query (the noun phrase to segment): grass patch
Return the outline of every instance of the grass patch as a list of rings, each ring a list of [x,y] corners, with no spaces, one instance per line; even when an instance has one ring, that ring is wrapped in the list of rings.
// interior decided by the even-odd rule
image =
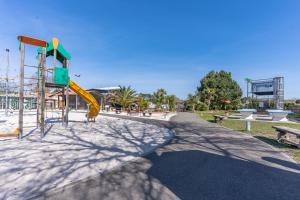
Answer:
[[[300,124],[285,123],[279,122],[271,122],[255,121],[251,122],[251,132],[249,132],[245,131],[245,122],[240,120],[236,120],[228,119],[229,120],[224,120],[220,125],[224,127],[229,128],[233,130],[243,132],[247,134],[250,134],[256,138],[262,141],[282,150],[289,154],[292,157],[298,162],[300,162],[300,149],[297,148],[289,145],[285,144],[278,143],[276,138],[277,136],[276,131],[271,127],[274,126],[284,126],[297,129],[300,129]],[[198,113],[201,118],[205,120],[210,122],[214,122],[214,118],[213,115],[219,114],[224,116],[225,112],[226,111],[202,111]]]

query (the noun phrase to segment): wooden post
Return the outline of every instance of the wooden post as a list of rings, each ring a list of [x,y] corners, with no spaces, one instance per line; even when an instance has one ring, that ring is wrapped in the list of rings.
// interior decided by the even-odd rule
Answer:
[[[52,62],[53,71],[52,80],[53,78],[52,82],[54,83],[54,70],[56,66],[57,56],[57,50],[55,49],[53,49],[53,64]]]
[[[69,108],[69,81],[68,82],[66,88],[66,110],[65,121],[65,125],[68,126],[68,122]],[[65,64],[67,69],[69,69],[69,64],[68,60],[65,60]],[[68,76],[68,81],[69,79],[69,78]]]
[[[40,59],[44,59],[43,62],[42,66],[45,67],[45,60],[46,52],[46,48],[48,44],[46,41],[41,40],[25,36],[18,36],[17,38],[20,42],[20,46],[21,60],[20,65],[19,84],[20,84],[19,89],[19,134],[19,138],[21,139],[23,135],[23,124],[24,104],[24,69],[25,49],[25,44],[28,44],[36,46],[43,47],[43,57]],[[45,113],[40,113],[43,114]]]
[[[41,61],[41,74],[40,78],[41,94],[40,98],[41,102],[41,124],[40,129],[41,133],[41,137],[44,137],[45,129],[45,74],[46,56],[46,49],[44,46],[43,49]]]
[[[65,114],[66,112],[65,117],[65,125],[68,126],[68,121],[69,107],[69,83],[66,87],[66,107]]]
[[[75,101],[75,108],[77,112],[78,106],[78,94],[76,92]]]
[[[64,116],[65,102],[65,88],[63,88],[62,91],[62,123],[64,123],[65,119],[64,121]]]
[[[42,64],[42,55],[40,52],[38,55],[38,72],[37,76],[38,82],[37,99],[36,104],[37,102],[37,128],[40,127],[40,100],[41,98],[40,97],[41,93],[40,92],[41,84],[40,79],[41,81],[40,77],[42,76],[40,76]]]
[[[20,63],[20,73],[19,82],[20,86],[19,91],[19,139],[22,139],[23,133],[23,114],[24,96],[24,61],[25,51],[25,47],[23,42],[21,42],[20,45],[21,60]]]

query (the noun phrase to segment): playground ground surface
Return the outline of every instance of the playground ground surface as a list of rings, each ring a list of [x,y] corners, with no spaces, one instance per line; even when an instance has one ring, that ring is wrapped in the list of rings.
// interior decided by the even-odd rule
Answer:
[[[290,155],[293,159],[299,163],[300,161],[300,149],[297,148],[286,144],[278,143],[276,138],[277,136],[275,129],[272,128],[272,126],[284,126],[293,128],[298,129],[300,129],[300,123],[275,122],[253,121],[251,123],[251,131],[249,132],[245,131],[245,122],[241,120],[237,120],[227,119],[229,120],[224,120],[220,125],[227,128],[237,131],[252,135],[254,137],[277,148],[286,153]],[[226,112],[222,111],[202,111],[198,113],[201,118],[205,120],[210,122],[214,122],[214,115],[219,114],[223,115]]]
[[[149,153],[157,147],[163,144],[172,138],[173,134],[168,129],[149,124],[124,119],[120,119],[104,116],[97,117],[96,122],[85,122],[85,112],[71,112],[69,125],[66,129],[55,117],[55,112],[53,113],[47,113],[48,129],[45,137],[40,140],[40,135],[38,130],[34,128],[26,128],[25,136],[21,141],[17,139],[2,139],[0,147],[1,154],[0,161],[0,199],[26,199],[53,189],[58,188],[103,172],[111,170],[127,162],[135,159],[142,155]],[[17,112],[12,115],[4,119],[0,127],[3,132],[5,124],[10,126],[11,128],[17,125]],[[24,116],[24,126],[35,125],[36,116],[34,111],[27,111]]]

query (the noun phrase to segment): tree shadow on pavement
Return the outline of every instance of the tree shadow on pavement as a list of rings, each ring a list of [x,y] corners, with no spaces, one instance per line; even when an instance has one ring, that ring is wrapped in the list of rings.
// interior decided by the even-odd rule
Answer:
[[[209,124],[194,123],[188,122],[179,123],[155,121],[139,119],[134,120],[169,128],[176,131],[175,138],[165,146],[142,158],[138,159],[112,171],[104,173],[56,190],[45,193],[40,199],[131,199],[145,199],[149,200],[160,199],[183,199],[192,200],[197,199],[214,200],[218,199],[227,200],[243,199],[256,200],[262,200],[269,199],[276,200],[295,199],[299,198],[300,172],[296,167],[295,163],[266,156],[271,155],[275,157],[279,155],[277,151],[269,149],[268,145],[264,145],[259,141],[250,137],[245,137],[228,130]],[[119,137],[123,137],[121,133],[115,131]]]
[[[64,188],[46,194],[39,199],[122,199],[130,200],[135,199],[185,199],[189,200],[200,199],[209,199],[213,200],[217,199],[230,200],[240,199],[259,200],[271,199],[273,200],[296,199],[298,195],[298,188],[300,181],[300,174],[295,172],[272,167],[258,163],[229,157],[230,156],[219,155],[202,151],[192,150],[190,151],[184,151],[166,152],[159,155],[155,152],[147,156],[142,160],[138,160],[113,171],[86,180]],[[286,167],[289,164],[285,163]]]
[[[272,167],[255,162],[248,161],[232,158],[228,156],[219,155],[195,150],[190,151],[168,152],[159,156],[155,153],[146,157],[152,162],[152,167],[147,171],[147,175],[158,179],[162,184],[168,188],[181,199],[224,199],[228,200],[239,199],[254,199],[258,200],[273,199],[293,199],[297,198],[298,188],[300,181],[300,173],[297,173]],[[286,161],[279,162],[287,167],[294,166]],[[274,162],[275,160],[269,160]],[[280,161],[276,160],[277,163]]]
[[[283,166],[289,168],[293,169],[298,170],[300,169],[299,167],[300,166],[294,163],[289,161],[283,160],[277,158],[271,157],[262,157],[262,159],[271,163],[275,163],[275,164]]]

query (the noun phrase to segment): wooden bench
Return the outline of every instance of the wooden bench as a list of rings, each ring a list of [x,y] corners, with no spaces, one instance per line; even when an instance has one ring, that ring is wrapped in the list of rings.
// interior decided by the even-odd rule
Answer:
[[[143,112],[143,116],[148,116],[149,118],[152,114],[152,112]]]
[[[226,116],[220,115],[214,115],[214,119],[215,123],[221,123],[225,118],[226,120]]]
[[[300,130],[287,127],[281,126],[272,126],[277,132],[277,141],[280,142],[284,142],[295,146],[299,148],[300,148],[300,141],[297,142],[290,140],[288,133],[289,134],[295,135],[297,139],[300,139]]]

